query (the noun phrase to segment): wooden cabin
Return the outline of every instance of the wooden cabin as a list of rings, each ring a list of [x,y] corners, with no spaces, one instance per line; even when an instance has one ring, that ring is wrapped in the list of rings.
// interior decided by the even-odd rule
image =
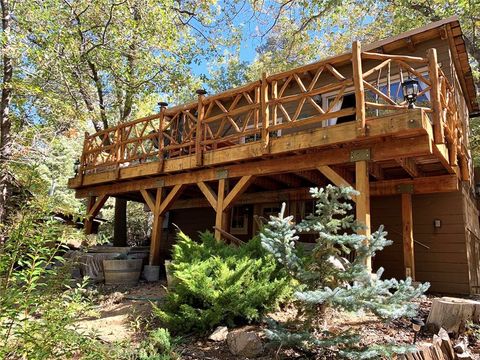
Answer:
[[[394,244],[372,259],[373,270],[381,266],[386,269],[385,276],[412,277],[418,281],[430,281],[434,292],[475,294],[480,288],[480,236],[469,141],[469,117],[479,114],[479,107],[460,25],[456,18],[451,18],[368,45],[353,43],[351,52],[277,74],[265,74],[255,82],[213,96],[198,92],[198,101],[172,107],[162,106],[159,113],[92,134],[86,134],[79,172],[69,183],[78,198],[87,198],[88,216],[94,218],[108,197],[119,197],[145,203],[154,215],[150,252],[150,264],[161,264],[166,259],[175,240],[174,223],[193,237],[199,230],[214,229],[217,239],[229,234],[241,239],[248,239],[259,230],[257,219],[278,213],[282,202],[286,202],[288,212],[299,220],[314,209],[308,188],[330,184],[354,186],[360,193],[355,202],[356,215],[368,228],[365,234],[384,223]],[[408,79],[414,79],[419,86],[414,109],[404,99],[402,85]],[[306,243],[314,241],[313,234],[303,234],[301,240]],[[91,222],[86,223],[86,231],[91,232]]]

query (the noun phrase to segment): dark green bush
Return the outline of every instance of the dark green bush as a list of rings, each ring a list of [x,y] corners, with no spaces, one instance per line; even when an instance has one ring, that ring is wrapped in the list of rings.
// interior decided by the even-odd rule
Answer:
[[[274,258],[262,248],[259,239],[255,238],[243,245],[236,247],[215,240],[210,232],[200,234],[201,243],[196,243],[183,233],[179,233],[177,242],[174,248],[171,268],[177,282],[167,295],[166,301],[161,307],[156,309],[156,315],[174,332],[207,331],[220,324],[232,326],[259,320],[265,313],[273,309],[291,293],[291,280],[277,264]]]

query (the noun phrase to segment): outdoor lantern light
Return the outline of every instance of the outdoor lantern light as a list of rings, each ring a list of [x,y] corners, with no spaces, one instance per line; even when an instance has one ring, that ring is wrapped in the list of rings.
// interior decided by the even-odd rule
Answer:
[[[162,108],[167,107],[168,105],[168,103],[166,102],[158,102],[159,107]]]
[[[74,172],[75,176],[78,175],[80,167],[80,163],[79,159],[76,159],[74,163]]]
[[[402,87],[404,98],[409,104],[407,108],[412,109],[416,106],[414,104],[416,101],[419,90],[419,82],[416,80],[409,77],[409,78],[402,83]]]
[[[418,333],[425,324],[421,318],[412,318],[411,320],[412,328],[413,332],[414,330],[414,337],[413,344],[417,343],[416,342],[417,336]]]

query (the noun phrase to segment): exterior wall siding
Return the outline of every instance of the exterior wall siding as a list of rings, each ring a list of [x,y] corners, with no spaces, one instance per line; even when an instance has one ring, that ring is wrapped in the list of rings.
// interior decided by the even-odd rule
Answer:
[[[475,206],[461,191],[453,193],[426,195],[413,195],[413,211],[414,239],[425,246],[415,243],[415,256],[416,280],[422,282],[427,281],[431,283],[430,292],[462,294],[467,294],[471,292],[471,286],[479,286],[480,273],[478,269],[478,260],[480,256],[480,241],[473,239],[469,240],[471,244],[470,249],[467,255],[467,235],[469,227],[478,229],[478,218],[474,219],[470,216],[470,225],[465,226],[465,212],[466,206]],[[382,223],[388,233],[388,238],[393,240],[393,244],[377,254],[373,260],[374,271],[381,266],[385,269],[384,278],[394,277],[402,279],[404,275],[402,233],[401,204],[400,196],[389,196],[371,198],[372,231],[376,230]],[[174,210],[170,212],[170,222],[180,227],[186,234],[195,238],[199,231],[211,230],[215,220],[215,214],[212,208],[197,208],[193,209]],[[162,258],[168,258],[175,236],[174,228],[170,225],[167,237],[162,248]],[[434,228],[433,224],[436,219],[441,220],[441,228]],[[302,241],[310,242],[315,237],[311,236],[303,236]],[[253,232],[249,226],[249,236],[239,236],[243,240],[247,240]],[[257,212],[259,205],[254,207]],[[250,223],[254,217],[250,217]]]

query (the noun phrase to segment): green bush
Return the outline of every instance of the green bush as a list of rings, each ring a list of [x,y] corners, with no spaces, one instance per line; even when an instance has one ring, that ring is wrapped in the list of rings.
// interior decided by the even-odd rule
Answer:
[[[37,201],[26,206],[13,218],[11,223],[6,229],[6,241],[0,245],[0,359],[55,359],[64,358],[105,359],[110,357],[101,343],[79,333],[76,329],[75,324],[78,318],[90,310],[90,300],[84,283],[71,287],[70,273],[68,265],[61,256],[65,249],[65,241],[72,236],[78,236],[73,228],[69,228],[58,223],[50,217],[52,206]]]
[[[264,314],[273,309],[291,293],[291,280],[276,262],[274,258],[262,248],[259,239],[255,238],[243,245],[236,247],[215,240],[212,234],[208,232],[200,234],[201,243],[196,243],[183,233],[180,232],[173,251],[172,272],[178,283],[170,290],[163,306],[155,310],[156,314],[174,332],[207,331],[220,324],[231,326],[259,320]]]
[[[150,333],[148,338],[142,343],[140,348],[138,352],[138,360],[171,360],[178,359],[177,355],[174,351],[175,343],[175,339],[172,339],[168,330],[163,328],[158,329],[154,330]]]

